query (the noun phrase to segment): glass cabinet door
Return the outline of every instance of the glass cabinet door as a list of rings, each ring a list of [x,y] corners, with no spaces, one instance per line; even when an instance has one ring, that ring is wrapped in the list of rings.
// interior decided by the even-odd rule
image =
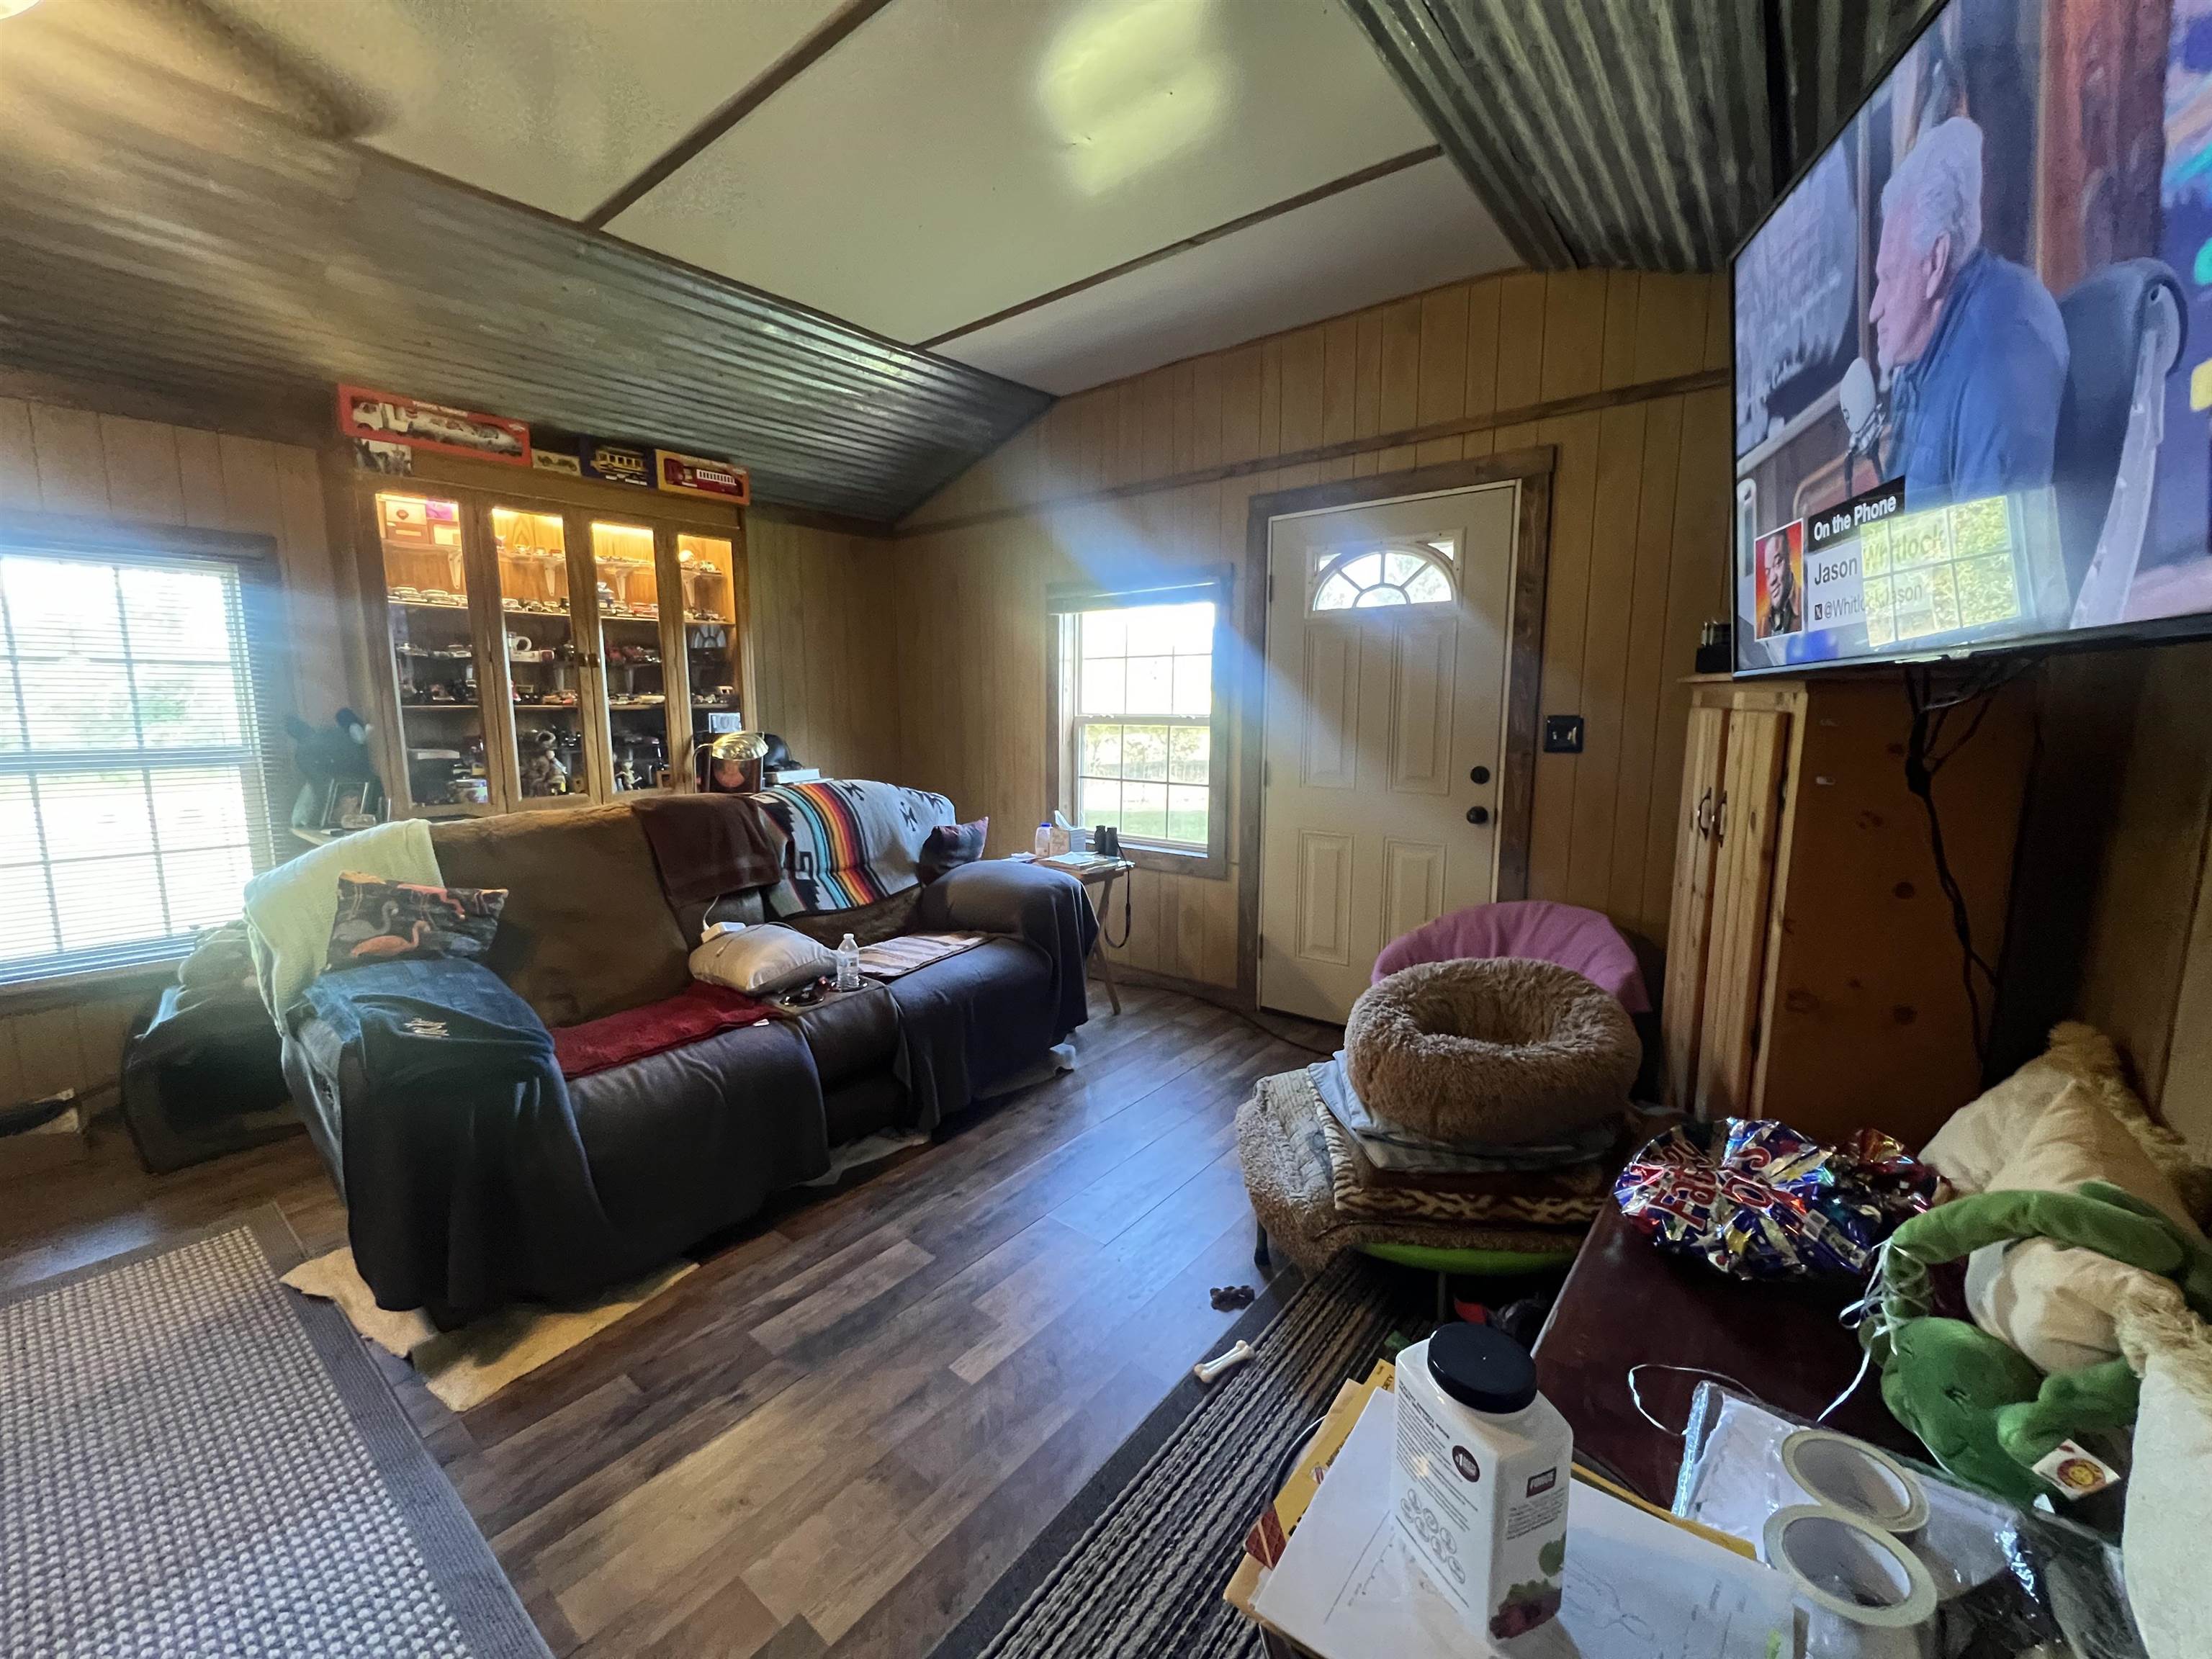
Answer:
[[[743,653],[738,621],[732,543],[727,538],[686,532],[677,537],[679,575],[683,586],[682,635],[688,673],[690,710],[677,729],[688,732],[688,749],[694,752],[725,726],[734,730],[734,718],[741,714]]]
[[[605,688],[610,793],[655,787],[669,763],[667,693],[654,532],[644,526],[594,520],[591,526],[599,641],[600,680]]]
[[[387,606],[407,801],[427,810],[483,807],[490,804],[484,695],[470,605],[462,507],[457,501],[386,489],[374,495],[374,512],[387,589]]]
[[[571,604],[567,533],[562,514],[495,507],[490,513],[514,723],[515,775],[507,781],[516,804],[528,805],[592,796],[599,763],[587,738],[586,687]]]

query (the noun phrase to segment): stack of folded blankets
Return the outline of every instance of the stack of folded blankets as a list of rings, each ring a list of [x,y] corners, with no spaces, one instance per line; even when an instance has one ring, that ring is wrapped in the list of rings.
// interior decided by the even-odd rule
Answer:
[[[1360,999],[1347,1025],[1346,1049],[1304,1069],[1263,1079],[1238,1115],[1239,1147],[1255,1209],[1271,1241],[1299,1264],[1314,1269],[1340,1249],[1404,1247],[1553,1255],[1571,1250],[1608,1198],[1610,1182],[1633,1137],[1628,1096],[1641,1056],[1633,1026],[1616,1000],[1570,969],[1522,959],[1424,963],[1383,977]]]
[[[1369,1112],[1351,1083],[1342,1050],[1302,1073],[1316,1096],[1315,1116],[1328,1154],[1334,1206],[1346,1216],[1403,1218],[1442,1222],[1498,1222],[1517,1225],[1587,1228],[1607,1195],[1625,1127],[1620,1112],[1553,1139],[1513,1145],[1455,1144],[1392,1125]]]

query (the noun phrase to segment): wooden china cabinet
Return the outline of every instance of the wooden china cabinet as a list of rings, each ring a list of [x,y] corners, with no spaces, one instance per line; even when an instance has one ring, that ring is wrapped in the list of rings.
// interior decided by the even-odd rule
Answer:
[[[394,815],[441,817],[558,808],[644,790],[690,787],[690,757],[696,744],[755,705],[743,512],[734,506],[418,452],[411,476],[346,473],[366,638],[384,649],[372,678],[379,707],[369,717]]]

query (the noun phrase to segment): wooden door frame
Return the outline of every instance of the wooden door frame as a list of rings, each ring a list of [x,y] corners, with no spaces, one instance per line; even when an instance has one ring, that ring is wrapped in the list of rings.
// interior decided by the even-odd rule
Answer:
[[[1272,522],[1278,518],[1510,483],[1520,484],[1514,539],[1506,688],[1505,752],[1497,837],[1498,897],[1526,896],[1541,682],[1540,676],[1553,481],[1558,452],[1552,446],[1531,446],[1490,456],[1262,494],[1250,497],[1239,628],[1246,660],[1238,693],[1239,768],[1237,995],[1242,1005],[1256,1007],[1261,940],[1261,779],[1266,703],[1267,586]]]

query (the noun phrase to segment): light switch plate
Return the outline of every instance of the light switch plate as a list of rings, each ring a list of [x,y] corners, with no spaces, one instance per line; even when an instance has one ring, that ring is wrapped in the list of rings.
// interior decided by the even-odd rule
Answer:
[[[1545,717],[1542,747],[1545,753],[1580,754],[1583,750],[1584,720],[1579,714],[1551,714]]]

